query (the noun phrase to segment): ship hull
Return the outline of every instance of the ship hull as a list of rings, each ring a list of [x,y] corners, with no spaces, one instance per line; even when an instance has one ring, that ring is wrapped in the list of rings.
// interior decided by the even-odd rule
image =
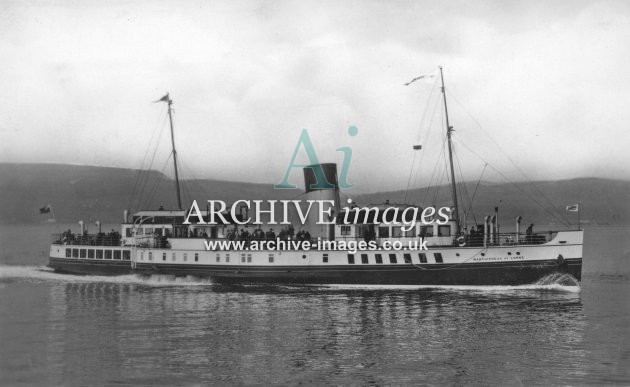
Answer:
[[[178,276],[192,276],[211,279],[213,282],[231,284],[290,284],[294,285],[327,284],[386,285],[516,285],[533,284],[548,275],[556,273],[569,274],[580,282],[582,259],[570,259],[560,264],[555,260],[513,263],[463,264],[453,268],[450,264],[414,265],[399,265],[392,267],[369,265],[354,267],[343,266],[307,267],[277,267],[253,266],[197,265],[193,266],[172,264],[156,266],[149,264],[137,264],[135,272],[147,274],[168,274]]]
[[[84,260],[80,261],[73,259],[56,258],[50,257],[48,267],[49,267],[60,273],[83,275],[100,275],[109,276],[131,274],[132,270],[131,265],[129,261],[92,260],[88,261]]]
[[[118,246],[69,245],[52,244],[50,248],[48,267],[52,268],[57,272],[69,274],[86,275],[104,275],[106,276],[130,274],[132,272],[131,257],[131,248]]]

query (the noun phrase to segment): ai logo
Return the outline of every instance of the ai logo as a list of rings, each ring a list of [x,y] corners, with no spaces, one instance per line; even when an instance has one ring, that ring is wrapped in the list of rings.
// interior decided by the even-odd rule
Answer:
[[[318,159],[309,135],[307,129],[303,129],[299,138],[292,157],[285,173],[284,177],[280,183],[273,185],[277,189],[296,189],[297,186],[288,182],[289,176],[293,168],[303,168],[313,165],[319,166],[320,163]],[[343,153],[344,157],[342,166],[339,175],[339,180],[338,184],[340,189],[346,189],[354,187],[354,184],[348,183],[347,179],[352,157],[352,149],[349,147],[340,147],[335,150]],[[329,189],[335,187],[329,182],[328,182],[321,167],[313,167],[314,172],[318,183],[311,185],[310,189]],[[300,164],[295,164],[295,160],[302,145],[311,164],[306,165]],[[352,138],[358,134],[358,129],[354,126],[348,127],[348,133]]]

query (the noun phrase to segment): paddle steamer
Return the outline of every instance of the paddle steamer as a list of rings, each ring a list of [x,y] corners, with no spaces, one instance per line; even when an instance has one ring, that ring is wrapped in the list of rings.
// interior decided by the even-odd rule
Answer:
[[[268,231],[254,230],[257,226],[250,224],[241,224],[243,219],[225,214],[226,221],[219,224],[185,224],[189,211],[182,210],[171,114],[171,100],[167,94],[161,101],[167,102],[171,128],[178,210],[140,211],[129,216],[125,213],[119,237],[106,239],[103,235],[57,236],[50,249],[50,267],[61,272],[80,274],[159,274],[210,278],[213,282],[237,284],[260,283],[279,284],[456,285],[513,285],[530,284],[552,273],[566,273],[581,281],[583,234],[582,229],[537,233],[521,231],[520,218],[515,219],[515,233],[499,233],[497,213],[486,217],[482,226],[468,230],[460,219],[452,153],[452,128],[449,124],[443,76],[440,68],[448,147],[452,205],[451,219],[444,224],[415,222],[409,230],[407,219],[385,217],[382,212],[363,213],[351,224],[342,223],[345,212],[357,212],[356,208],[340,208],[336,166],[332,164],[312,165],[304,169],[306,199],[329,199],[335,203],[336,224],[318,225],[311,220],[302,226],[309,229],[308,239],[315,247],[308,249],[253,249],[254,243],[263,240],[278,242],[305,238],[287,229],[278,237]],[[370,248],[350,251],[330,248],[333,241],[352,245],[362,241],[370,244]],[[310,189],[322,172],[333,188]],[[208,211],[202,211],[202,216],[209,216]],[[368,207],[382,209],[385,205]]]

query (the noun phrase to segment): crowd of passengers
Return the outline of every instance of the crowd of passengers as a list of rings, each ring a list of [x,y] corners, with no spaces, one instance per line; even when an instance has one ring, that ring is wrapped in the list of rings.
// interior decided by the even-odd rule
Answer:
[[[107,233],[100,232],[96,234],[88,234],[87,230],[83,230],[83,234],[79,233],[75,234],[69,229],[61,233],[59,243],[66,245],[82,245],[105,246],[120,246],[121,237],[120,233],[112,229],[111,232]]]
[[[507,236],[507,242],[510,243],[541,244],[547,242],[547,238],[542,234],[534,234],[533,229],[534,225],[530,224],[526,230],[525,237],[523,240],[521,237],[519,241],[514,241],[513,237],[510,235]],[[467,245],[472,246],[484,246],[484,228],[481,224],[476,226],[472,226],[466,238]],[[489,239],[486,243],[490,243]],[[548,238],[551,239],[551,236]]]
[[[277,236],[273,229],[271,229],[266,232],[260,228],[256,228],[251,234],[247,229],[241,229],[240,233],[236,227],[228,231],[227,238],[228,240],[239,241],[237,240],[248,241],[253,241],[274,240],[278,239],[283,240],[310,241],[311,237],[310,233],[306,230],[300,230],[296,233],[292,225],[281,229]]]

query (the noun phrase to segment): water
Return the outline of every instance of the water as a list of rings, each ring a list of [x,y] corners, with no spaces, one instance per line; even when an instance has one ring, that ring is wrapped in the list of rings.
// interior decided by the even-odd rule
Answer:
[[[174,279],[167,276],[82,277],[56,274],[45,268],[51,225],[3,227],[0,239],[0,385],[93,385],[304,384],[363,385],[367,384],[530,385],[630,384],[630,227],[587,229],[582,286],[563,276],[550,277],[532,285],[516,287],[395,287],[339,286],[314,287],[258,286],[228,287],[193,278]]]

